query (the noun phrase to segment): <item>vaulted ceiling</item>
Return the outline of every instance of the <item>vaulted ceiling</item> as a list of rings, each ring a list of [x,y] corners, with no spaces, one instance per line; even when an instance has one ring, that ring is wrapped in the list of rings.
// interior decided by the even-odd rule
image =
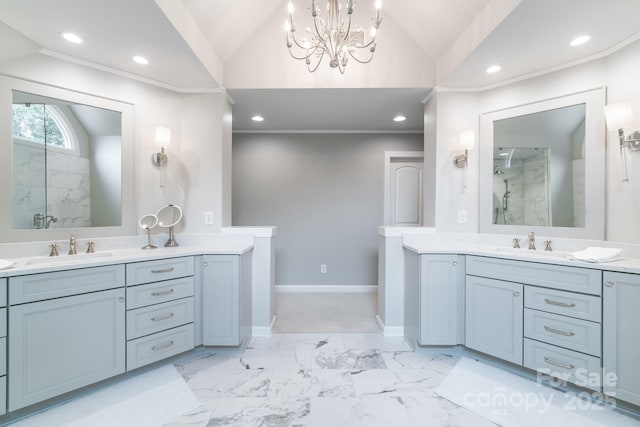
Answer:
[[[313,74],[308,73],[303,63],[290,58],[284,43],[283,23],[286,18],[287,0],[5,0],[0,3],[0,65],[30,54],[44,54],[123,75],[178,91],[210,90],[223,87],[245,98],[245,90],[302,89],[370,89],[419,88],[422,92],[408,90],[412,104],[418,94],[437,86],[467,90],[480,90],[604,56],[640,38],[640,0],[385,0],[383,4],[378,49],[373,62],[367,65],[353,64],[342,77],[326,65]],[[362,24],[367,25],[373,0],[356,0],[356,13],[361,13]],[[58,36],[63,31],[73,31],[82,35],[85,43],[72,46]],[[575,48],[569,47],[571,38],[584,33],[592,35],[591,43]],[[293,0],[298,17],[306,12],[309,0]],[[151,62],[146,67],[131,62],[131,55],[145,55]],[[489,75],[484,70],[496,62],[503,67],[501,72]]]

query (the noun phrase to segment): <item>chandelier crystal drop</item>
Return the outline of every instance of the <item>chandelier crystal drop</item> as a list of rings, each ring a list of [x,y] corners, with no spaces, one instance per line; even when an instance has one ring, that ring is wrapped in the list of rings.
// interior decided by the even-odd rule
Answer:
[[[329,0],[326,5],[326,15],[322,12],[316,0],[311,0],[310,13],[313,20],[313,28],[305,28],[306,36],[301,39],[296,38],[296,27],[293,16],[294,9],[292,1],[288,3],[288,18],[285,24],[286,42],[290,55],[295,59],[305,61],[309,72],[315,72],[326,55],[329,59],[330,68],[336,68],[343,74],[350,58],[360,63],[369,63],[373,58],[376,48],[376,38],[379,27],[382,21],[380,17],[381,0],[375,0],[376,16],[371,19],[372,24],[367,41],[363,27],[352,29],[352,19],[354,8],[354,0],[345,1],[341,4],[338,0]]]

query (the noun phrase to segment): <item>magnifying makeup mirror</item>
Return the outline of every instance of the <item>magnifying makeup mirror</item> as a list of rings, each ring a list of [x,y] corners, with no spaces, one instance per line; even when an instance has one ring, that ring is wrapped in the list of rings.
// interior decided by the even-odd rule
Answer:
[[[143,229],[147,230],[148,238],[148,244],[141,248],[145,250],[158,248],[151,244],[150,233],[151,229],[158,225],[158,217],[153,214],[147,214],[140,218],[139,222],[139,226]]]
[[[169,228],[169,238],[164,247],[170,247],[179,246],[177,242],[174,237],[174,226],[178,224],[182,217],[182,209],[175,205],[170,204],[159,209],[156,215],[158,219],[158,226],[165,228]]]

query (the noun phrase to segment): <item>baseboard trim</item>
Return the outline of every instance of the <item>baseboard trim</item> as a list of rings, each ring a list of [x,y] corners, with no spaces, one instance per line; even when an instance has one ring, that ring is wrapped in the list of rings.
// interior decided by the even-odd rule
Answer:
[[[267,338],[271,338],[273,329],[276,322],[276,315],[274,315],[270,323],[270,326],[266,327],[262,326],[253,326],[252,329],[252,336],[254,337]]]
[[[255,337],[268,338],[272,336],[272,331],[271,327],[266,327],[262,326],[258,327],[253,325],[252,330],[252,336]]]
[[[275,291],[281,293],[295,293],[293,292],[302,293],[365,293],[376,292],[378,288],[377,286],[352,286],[330,285],[275,285]]]
[[[385,337],[404,337],[404,327],[400,326],[393,327],[389,326],[385,326],[379,315],[376,315],[375,321],[381,331]]]

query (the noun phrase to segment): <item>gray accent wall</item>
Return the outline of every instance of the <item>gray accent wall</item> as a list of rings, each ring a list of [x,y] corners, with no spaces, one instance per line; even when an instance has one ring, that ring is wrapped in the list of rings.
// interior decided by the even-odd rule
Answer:
[[[279,227],[275,240],[276,258],[276,285],[312,285],[369,286],[377,284],[377,227],[383,224],[384,174],[385,151],[423,151],[423,134],[233,134],[232,221],[234,226],[266,225]],[[327,274],[320,273],[321,264],[327,264]]]

